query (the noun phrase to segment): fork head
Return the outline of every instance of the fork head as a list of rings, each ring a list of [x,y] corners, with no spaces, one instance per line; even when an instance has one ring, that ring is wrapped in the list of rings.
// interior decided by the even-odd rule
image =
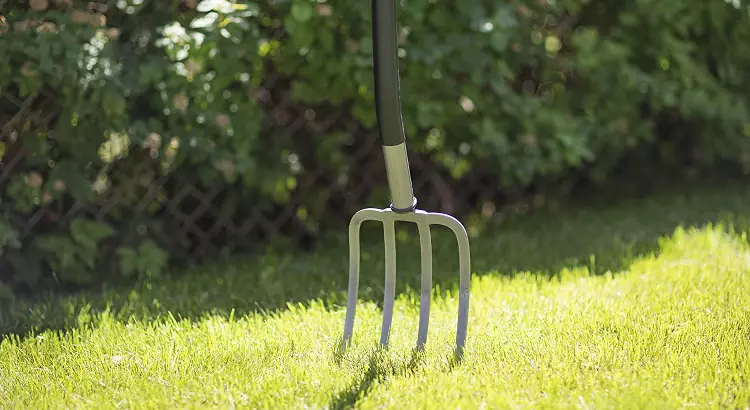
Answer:
[[[430,226],[441,225],[451,229],[457,238],[459,263],[459,300],[456,335],[456,349],[458,354],[462,354],[467,334],[470,284],[470,252],[468,235],[463,225],[455,218],[449,214],[427,212],[419,209],[409,212],[396,212],[392,209],[365,208],[355,213],[349,224],[349,281],[347,307],[343,338],[343,347],[351,342],[358,294],[358,287],[360,267],[360,226],[365,221],[377,221],[383,223],[385,251],[385,289],[380,344],[387,348],[394,309],[396,274],[396,252],[395,223],[399,221],[415,223],[419,231],[421,254],[421,284],[419,328],[416,347],[421,350],[426,342],[429,322],[430,299],[432,288],[432,244]]]

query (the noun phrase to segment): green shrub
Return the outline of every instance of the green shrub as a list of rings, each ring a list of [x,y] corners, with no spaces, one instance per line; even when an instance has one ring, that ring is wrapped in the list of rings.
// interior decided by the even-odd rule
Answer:
[[[297,0],[246,2],[215,0],[168,2],[121,0],[110,5],[75,1],[2,1],[0,32],[0,125],[4,127],[0,149],[4,165],[23,152],[23,160],[9,168],[0,205],[0,258],[17,273],[1,279],[36,286],[40,277],[78,285],[124,277],[145,277],[165,273],[170,261],[184,259],[203,239],[173,234],[200,219],[209,224],[242,222],[258,211],[271,213],[293,201],[293,209],[314,232],[332,207],[324,190],[299,187],[305,174],[321,175],[324,181],[338,181],[342,193],[356,188],[363,173],[356,149],[374,130],[369,6],[366,2]],[[623,160],[642,152],[652,153],[636,164],[639,172],[671,165],[689,171],[729,164],[750,169],[750,116],[747,90],[750,85],[750,17],[746,2],[693,2],[642,0],[626,2],[577,0],[459,1],[410,0],[399,3],[403,111],[411,150],[453,177],[456,192],[463,189],[462,179],[479,172],[502,191],[528,187],[545,179],[563,180],[581,174],[595,181],[607,181]],[[197,214],[207,200],[195,199],[190,211],[182,201],[186,188],[196,188],[215,203]],[[260,240],[237,231],[223,240],[222,247]],[[31,219],[41,207],[47,215],[29,229],[11,221]],[[370,201],[386,201],[388,194],[381,188],[372,190]],[[305,126],[289,132],[289,120],[305,116]],[[37,95],[20,118],[17,104]],[[166,211],[184,215],[169,219]],[[379,160],[375,149],[368,160]]]

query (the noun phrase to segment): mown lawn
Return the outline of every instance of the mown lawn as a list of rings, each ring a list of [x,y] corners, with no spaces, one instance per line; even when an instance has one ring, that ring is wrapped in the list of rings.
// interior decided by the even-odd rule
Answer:
[[[605,208],[542,212],[508,220],[488,229],[472,240],[473,278],[467,351],[461,362],[452,357],[456,315],[455,241],[445,235],[436,236],[436,282],[428,347],[423,353],[413,352],[418,311],[418,246],[407,238],[399,250],[399,288],[390,349],[377,349],[382,289],[382,251],[374,225],[367,244],[353,346],[343,354],[335,349],[343,327],[347,255],[340,238],[331,240],[311,254],[272,254],[194,270],[180,277],[139,284],[136,288],[36,300],[6,300],[0,307],[0,408],[385,408],[655,408],[750,408],[750,247],[744,233],[750,225],[750,188],[732,184],[636,200]]]

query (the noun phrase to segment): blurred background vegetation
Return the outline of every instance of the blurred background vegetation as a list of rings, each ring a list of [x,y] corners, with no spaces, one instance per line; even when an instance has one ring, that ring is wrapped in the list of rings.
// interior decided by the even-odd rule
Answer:
[[[0,287],[14,292],[77,288],[165,275],[171,268],[271,246],[313,248],[323,234],[344,232],[351,213],[364,206],[388,206],[388,196],[375,127],[369,2],[341,0],[111,0],[0,0]],[[548,198],[567,198],[587,192],[606,192],[697,175],[743,176],[750,168],[750,7],[746,1],[612,0],[402,0],[398,1],[403,110],[417,197],[422,208],[456,214],[475,232],[508,209],[521,210],[543,205]]]

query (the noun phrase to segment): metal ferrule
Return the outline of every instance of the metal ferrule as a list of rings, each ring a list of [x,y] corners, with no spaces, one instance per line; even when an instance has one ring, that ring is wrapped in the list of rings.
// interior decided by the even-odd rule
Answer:
[[[414,196],[405,142],[397,145],[387,146],[383,146],[384,157],[388,183],[391,197],[391,208],[394,212],[401,213],[412,212],[416,207],[416,199]]]

